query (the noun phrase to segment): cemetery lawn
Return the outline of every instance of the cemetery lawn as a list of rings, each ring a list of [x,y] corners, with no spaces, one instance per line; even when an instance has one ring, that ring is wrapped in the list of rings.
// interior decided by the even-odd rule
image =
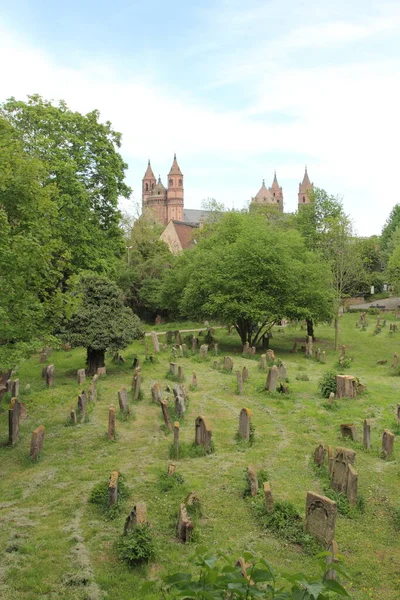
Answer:
[[[90,406],[88,422],[67,427],[71,403],[76,405],[79,388],[75,372],[84,366],[85,350],[51,352],[48,362],[55,365],[55,387],[46,390],[38,355],[20,365],[16,375],[20,380],[20,400],[26,403],[28,419],[21,421],[19,441],[13,448],[8,446],[8,398],[0,403],[0,549],[0,597],[4,600],[70,600],[110,598],[121,600],[154,600],[162,597],[158,589],[140,590],[145,581],[157,581],[172,573],[193,569],[193,549],[200,545],[230,553],[235,559],[248,549],[267,559],[279,570],[317,574],[317,560],[298,547],[261,528],[251,510],[251,501],[242,497],[247,466],[267,470],[274,500],[289,500],[304,517],[306,491],[324,492],[309,461],[318,442],[355,449],[359,494],[365,502],[365,511],[352,519],[338,514],[335,537],[351,579],[345,585],[355,600],[397,600],[400,596],[400,439],[395,414],[400,397],[400,378],[389,376],[393,353],[400,350],[400,331],[389,335],[389,323],[395,320],[394,315],[382,315],[388,322],[379,335],[374,335],[376,316],[368,316],[367,331],[354,327],[360,314],[347,314],[340,319],[340,342],[346,345],[353,364],[344,372],[358,377],[368,388],[354,400],[338,400],[332,410],[317,388],[322,373],[336,367],[340,353],[333,350],[333,328],[318,325],[314,347],[326,351],[326,365],[306,358],[303,352],[291,353],[294,338],[301,347],[306,332],[298,328],[275,328],[271,347],[287,367],[290,395],[263,392],[266,376],[258,367],[260,348],[255,359],[241,357],[241,343],[236,333],[228,334],[226,328],[214,330],[221,355],[201,361],[198,355],[174,360],[184,368],[187,391],[195,370],[199,389],[189,392],[189,405],[181,424],[181,442],[193,442],[195,417],[203,414],[211,425],[215,452],[207,456],[173,461],[184,482],[164,492],[165,478],[173,436],[165,430],[160,406],[152,403],[150,389],[154,382],[174,386],[166,377],[172,356],[171,347],[159,354],[157,364],[145,362],[144,341],[138,341],[122,352],[126,364],[115,364],[107,357],[107,373],[98,383],[98,400]],[[145,501],[157,554],[151,564],[132,568],[119,561],[115,545],[129,511],[137,501]],[[97,506],[87,502],[94,485],[106,481],[115,468],[122,473],[131,497],[114,520],[106,520]],[[129,391],[133,374],[131,363],[135,352],[141,361],[143,399],[135,404],[129,396],[133,414],[129,420],[116,420],[117,440],[107,441],[108,407],[113,402],[118,412],[117,391],[125,385]],[[200,496],[202,513],[197,522],[193,542],[184,546],[176,540],[175,531],[178,507],[191,490]],[[256,442],[251,446],[235,441],[241,407],[251,408]],[[46,428],[43,451],[36,464],[28,459],[31,432],[42,423]],[[396,434],[394,456],[389,460],[380,459],[382,430],[389,429]],[[360,442],[341,440],[340,423],[355,423]],[[365,451],[362,445],[362,423],[365,418],[371,419],[372,449]],[[213,369],[213,360],[231,355],[234,365],[232,374]],[[246,365],[250,374],[242,396],[237,395],[236,371]],[[188,329],[197,325],[182,323],[170,328]],[[386,364],[378,366],[377,361],[388,359]],[[170,329],[163,323],[158,330]]]

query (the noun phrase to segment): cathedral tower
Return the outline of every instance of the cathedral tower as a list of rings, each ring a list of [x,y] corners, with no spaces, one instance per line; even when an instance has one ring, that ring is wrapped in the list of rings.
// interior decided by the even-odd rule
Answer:
[[[151,194],[156,184],[156,179],[153,172],[151,167],[150,160],[148,160],[148,165],[144,176],[142,182],[142,200],[143,208]]]
[[[172,166],[168,175],[167,204],[167,223],[171,220],[183,221],[184,194],[183,181],[183,176],[176,159],[176,154],[174,154],[174,158]]]
[[[273,202],[276,203],[277,208],[283,212],[283,194],[282,187],[280,187],[277,180],[276,171],[274,173],[274,177],[272,185],[269,189],[273,199]]]
[[[299,208],[303,204],[310,204],[310,198],[313,187],[313,185],[310,181],[307,170],[307,166],[306,165],[303,180],[300,184],[299,182],[298,202]]]

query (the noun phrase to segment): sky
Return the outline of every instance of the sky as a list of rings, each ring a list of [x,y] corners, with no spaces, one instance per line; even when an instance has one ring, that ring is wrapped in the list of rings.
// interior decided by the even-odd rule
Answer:
[[[85,113],[98,108],[102,120],[110,120],[114,129],[123,133],[121,153],[128,164],[127,182],[133,189],[133,198],[120,204],[122,209],[134,214],[136,202],[141,202],[141,182],[149,157],[156,177],[160,175],[164,183],[175,153],[184,176],[186,208],[200,208],[203,200],[211,197],[231,208],[244,208],[261,187],[263,178],[271,186],[275,169],[283,190],[285,211],[292,212],[297,208],[298,186],[307,165],[311,182],[340,198],[359,235],[379,234],[393,206],[400,201],[399,189],[400,97],[400,1],[354,0],[204,0],[200,2],[149,0],[71,0],[61,4],[50,0],[0,0],[0,102],[11,96],[21,99],[36,92],[47,99],[64,99],[71,109]]]

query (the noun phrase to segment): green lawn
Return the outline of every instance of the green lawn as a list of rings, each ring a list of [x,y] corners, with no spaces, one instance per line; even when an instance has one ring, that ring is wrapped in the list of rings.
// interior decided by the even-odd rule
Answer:
[[[232,375],[213,370],[213,356],[200,363],[197,356],[175,360],[184,367],[188,389],[193,371],[197,373],[199,390],[189,392],[189,407],[181,424],[181,441],[194,441],[194,422],[199,413],[207,417],[212,427],[215,453],[205,457],[182,459],[174,462],[185,483],[169,492],[161,492],[158,473],[166,471],[172,435],[165,432],[160,408],[151,402],[150,386],[158,380],[164,386],[172,383],[165,378],[172,355],[170,348],[160,354],[158,364],[144,362],[144,342],[137,342],[122,353],[127,360],[123,366],[107,362],[107,374],[98,384],[98,398],[85,424],[66,426],[71,404],[76,404],[78,389],[76,370],[84,366],[84,349],[53,352],[49,360],[55,364],[55,387],[46,390],[37,355],[20,365],[17,375],[20,379],[21,400],[27,403],[28,418],[21,422],[19,443],[13,448],[7,447],[8,417],[6,400],[0,404],[0,521],[0,596],[2,600],[81,599],[113,598],[123,600],[160,598],[159,592],[140,593],[142,583],[191,567],[193,548],[200,544],[239,556],[246,550],[253,550],[284,571],[316,573],[316,559],[290,544],[261,529],[252,516],[249,500],[243,500],[244,470],[251,464],[268,471],[274,498],[292,501],[303,516],[307,490],[321,492],[320,482],[308,464],[317,444],[345,445],[357,450],[356,466],[359,476],[359,491],[366,503],[365,512],[353,520],[339,515],[335,536],[351,578],[346,586],[356,600],[376,599],[397,600],[400,595],[400,531],[396,530],[395,509],[400,507],[399,442],[397,434],[393,459],[385,462],[380,457],[381,436],[384,428],[400,433],[395,421],[400,379],[388,375],[392,354],[400,349],[400,332],[389,336],[389,321],[380,334],[373,335],[376,317],[370,316],[366,332],[356,328],[357,314],[348,314],[340,319],[341,339],[354,363],[348,371],[368,386],[358,399],[339,401],[337,410],[329,410],[317,387],[322,373],[337,364],[339,354],[333,351],[333,329],[318,326],[316,346],[327,352],[327,365],[290,352],[295,338],[304,339],[305,330],[287,328],[275,330],[271,346],[287,366],[290,396],[264,393],[266,374],[258,370],[258,361],[240,357],[241,347],[237,334],[228,335],[226,329],[215,330],[222,358],[229,353],[235,363]],[[136,501],[146,501],[157,552],[156,559],[148,566],[132,569],[118,561],[114,542],[122,531],[125,516]],[[92,486],[106,479],[115,468],[123,474],[132,494],[119,518],[106,522],[96,507],[87,503]],[[133,406],[133,418],[127,421],[117,420],[117,441],[107,441],[108,404],[118,404],[117,391],[123,386],[130,388],[133,373],[130,366],[134,352],[141,356],[143,400]],[[176,513],[186,494],[194,489],[202,501],[202,515],[192,544],[184,546],[175,540]],[[363,418],[372,418],[372,449],[366,453],[360,443],[342,441],[339,429],[341,423],[356,423],[361,440]],[[251,448],[234,442],[241,407],[251,408],[256,440]],[[28,460],[31,431],[42,423],[46,429],[43,455],[35,465]],[[243,396],[237,396],[235,370],[248,365],[250,376]],[[172,328],[188,329],[187,324],[174,324]],[[307,373],[309,381],[295,379]],[[387,365],[376,365],[382,359],[388,359]],[[162,323],[159,332],[170,328]]]

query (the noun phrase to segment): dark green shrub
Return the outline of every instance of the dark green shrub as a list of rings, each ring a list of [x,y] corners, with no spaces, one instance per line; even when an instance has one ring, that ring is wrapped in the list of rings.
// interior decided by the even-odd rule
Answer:
[[[178,487],[184,483],[184,479],[180,474],[175,472],[169,475],[167,471],[161,471],[158,476],[158,487],[161,492],[167,492]]]
[[[324,372],[318,384],[318,385],[321,392],[324,398],[325,396],[327,399],[332,392],[336,395],[337,388],[336,381],[336,377],[337,373],[332,370]]]
[[[150,525],[148,523],[136,525],[134,529],[129,532],[125,535],[121,535],[117,542],[117,548],[119,559],[125,562],[132,566],[145,562],[147,562],[154,556],[155,552],[154,543],[151,534]]]
[[[119,473],[118,484],[118,500],[114,505],[110,506],[108,505],[109,499],[108,481],[99,483],[95,485],[90,494],[88,502],[97,506],[107,520],[111,520],[117,517],[120,513],[125,501],[130,497],[130,493],[124,482],[123,476]]]

